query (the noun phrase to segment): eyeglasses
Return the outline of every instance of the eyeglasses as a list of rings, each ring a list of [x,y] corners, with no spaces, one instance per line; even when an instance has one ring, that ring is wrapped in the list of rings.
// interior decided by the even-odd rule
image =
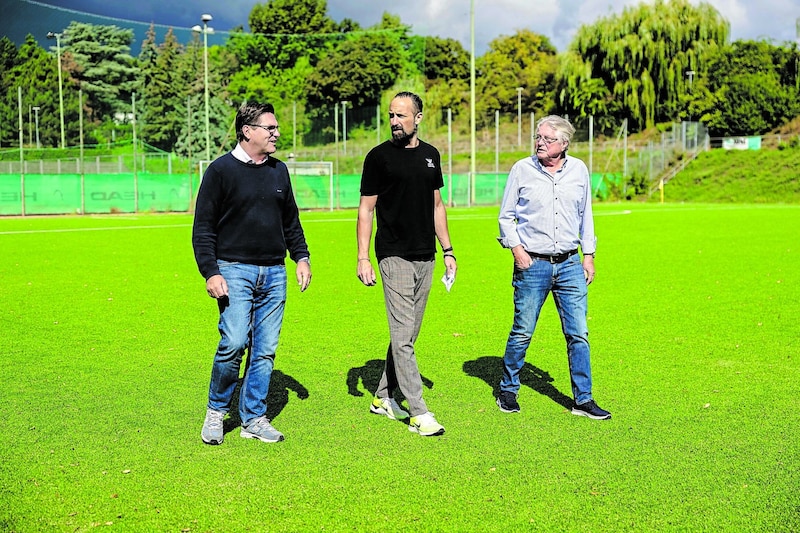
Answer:
[[[278,131],[279,131],[279,126],[277,125],[271,125],[267,126],[258,124],[247,124],[248,126],[261,128],[268,132],[269,134],[273,134]]]
[[[547,137],[537,134],[535,135],[534,136],[534,140],[537,142],[541,140],[542,141],[547,145],[550,145],[557,142],[560,142],[560,139]]]

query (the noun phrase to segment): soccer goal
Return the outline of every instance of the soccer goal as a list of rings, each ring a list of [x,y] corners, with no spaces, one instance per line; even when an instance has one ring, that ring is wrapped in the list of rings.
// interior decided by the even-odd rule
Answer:
[[[337,200],[337,192],[334,181],[333,162],[327,161],[297,161],[291,159],[285,162],[291,177],[292,186],[297,204],[300,209],[328,209],[333,210],[339,206]],[[199,161],[198,169],[201,182],[206,169],[211,161]]]

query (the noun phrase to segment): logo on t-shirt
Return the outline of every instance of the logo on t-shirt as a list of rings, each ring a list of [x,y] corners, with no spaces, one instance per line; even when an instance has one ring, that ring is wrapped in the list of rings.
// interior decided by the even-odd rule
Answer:
[[[428,168],[435,168],[435,166],[432,158],[426,158]]]

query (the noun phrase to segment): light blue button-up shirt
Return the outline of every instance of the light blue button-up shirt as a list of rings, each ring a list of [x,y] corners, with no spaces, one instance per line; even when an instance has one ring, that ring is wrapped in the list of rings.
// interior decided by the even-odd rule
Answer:
[[[596,245],[591,200],[591,181],[587,167],[581,160],[567,155],[561,168],[552,176],[542,165],[535,155],[516,162],[509,172],[499,216],[500,244],[509,249],[521,244],[526,251],[546,255],[557,255],[580,248],[584,254],[595,253]]]

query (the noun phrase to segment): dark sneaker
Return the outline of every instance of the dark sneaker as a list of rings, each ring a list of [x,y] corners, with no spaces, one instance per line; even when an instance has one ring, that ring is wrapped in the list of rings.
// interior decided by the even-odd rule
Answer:
[[[223,425],[224,412],[211,409],[207,409],[207,413],[204,422],[201,433],[201,438],[206,444],[217,445],[222,444],[224,438]]]
[[[265,416],[261,416],[250,422],[247,426],[243,426],[240,433],[242,438],[258,439],[264,442],[272,443],[279,442],[284,440],[284,435],[273,427]]]
[[[597,420],[605,420],[611,418],[611,413],[602,409],[592,400],[579,405],[577,403],[572,410],[572,414],[580,416],[585,416]]]
[[[501,391],[496,401],[497,404],[500,410],[505,413],[515,413],[520,411],[520,407],[517,401],[516,396],[514,393],[507,391]]]

